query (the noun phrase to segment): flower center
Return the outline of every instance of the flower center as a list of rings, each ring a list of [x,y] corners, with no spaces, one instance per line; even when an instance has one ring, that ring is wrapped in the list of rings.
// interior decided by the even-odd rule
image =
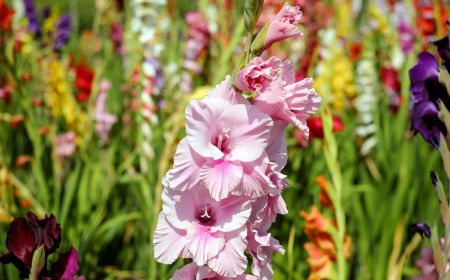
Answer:
[[[212,217],[212,209],[210,204],[204,204],[206,205],[202,207],[201,206],[200,211],[197,217],[199,222],[204,225],[213,225],[211,224],[215,221]]]
[[[230,130],[227,125],[224,127],[223,127],[217,139],[217,148],[223,152],[226,150],[227,142],[229,141],[226,141],[230,138],[229,134]]]

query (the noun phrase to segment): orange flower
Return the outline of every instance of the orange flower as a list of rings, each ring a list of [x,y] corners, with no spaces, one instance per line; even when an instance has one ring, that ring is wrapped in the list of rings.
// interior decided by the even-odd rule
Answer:
[[[47,127],[40,127],[39,130],[39,132],[38,132],[40,136],[42,136],[50,133],[50,129]]]
[[[323,207],[327,207],[331,209],[334,209],[332,201],[327,192],[328,182],[323,175],[320,175],[316,177],[316,182],[319,186],[321,189],[320,194],[319,192],[319,197],[321,204]]]
[[[19,190],[15,189],[14,192],[14,196],[19,197],[21,196],[21,194]]]
[[[311,206],[311,214],[301,210],[300,215],[305,218],[305,234],[311,239],[312,243],[306,243],[305,248],[308,252],[309,256],[308,263],[310,264],[311,272],[310,276],[307,280],[314,280],[329,279],[329,271],[331,266],[331,262],[336,262],[336,247],[332,238],[329,232],[332,226],[337,229],[337,224],[335,219],[330,219],[323,216],[320,212],[316,205]],[[343,250],[344,258],[349,259],[351,247],[351,239],[347,234],[344,238]]]
[[[21,168],[27,163],[31,162],[33,158],[29,155],[22,155],[17,157],[15,163],[16,167],[20,169]]]
[[[20,206],[23,208],[31,208],[31,202],[27,200],[23,199],[25,200],[20,200]]]
[[[349,55],[351,60],[355,62],[355,61],[359,60],[361,54],[364,49],[364,47],[361,43],[355,42],[357,43],[350,43],[349,48]]]
[[[23,122],[24,120],[25,122],[25,116],[23,115],[16,115],[12,116],[12,117],[10,121],[10,124],[11,128],[16,129],[18,128],[19,123]]]
[[[10,29],[13,16],[15,13],[15,11],[9,8],[4,1],[5,0],[0,0],[0,29],[7,30],[9,30]]]
[[[305,249],[308,253],[309,257],[307,261],[310,266],[310,274],[307,280],[316,280],[329,279],[331,278],[332,264],[330,258],[325,254],[323,252],[320,248],[313,243],[305,243],[304,246]]]

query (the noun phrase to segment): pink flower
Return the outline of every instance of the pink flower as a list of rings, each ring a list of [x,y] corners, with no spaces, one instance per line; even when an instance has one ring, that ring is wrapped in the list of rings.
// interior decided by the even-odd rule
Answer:
[[[54,138],[52,142],[56,147],[55,151],[56,153],[61,159],[71,157],[73,154],[76,148],[75,138],[75,134],[72,130],[68,132],[60,135]]]
[[[167,188],[167,182],[165,182],[166,187],[163,193],[163,209],[159,217],[157,228],[154,235],[155,258],[160,262],[168,264],[173,263],[177,257],[191,258],[200,266],[206,264],[214,271],[223,276],[234,277],[243,273],[247,265],[247,260],[243,252],[247,246],[246,236],[247,232],[245,225],[251,211],[251,201],[246,197],[231,196],[219,202],[210,197],[208,190],[200,186],[187,191],[175,191]]]
[[[275,57],[271,57],[270,59],[265,61],[259,57],[255,57],[247,66],[240,70],[237,76],[236,83],[236,87],[243,91],[254,91],[260,93],[266,91],[266,90],[276,78],[281,68],[281,61]]]
[[[295,73],[291,59],[284,62],[281,76],[264,92],[256,96],[252,104],[262,112],[271,116],[274,121],[284,121],[293,124],[302,132],[307,140],[309,136],[309,129],[306,123],[306,119],[317,111],[321,104],[321,97],[311,88],[313,81],[310,77],[295,83]]]
[[[271,260],[274,250],[284,255],[285,251],[279,243],[279,241],[273,238],[267,231],[270,225],[265,226],[258,229],[253,228],[251,225],[247,225],[248,231],[247,236],[248,246],[246,252],[252,255],[253,260],[252,267],[252,273],[258,277],[258,279],[264,280],[273,279],[274,273],[272,267]]]
[[[412,277],[411,280],[438,280],[439,276],[436,271],[436,267],[434,261],[433,252],[431,248],[427,247],[422,247],[421,250],[421,259],[415,261],[415,266],[421,270],[421,274]],[[441,248],[443,251],[444,243],[444,238],[440,238]],[[449,271],[450,267],[450,259],[448,260],[447,261],[447,268],[446,273]]]
[[[275,17],[270,24],[266,38],[264,44],[264,50],[270,47],[273,43],[294,37],[299,37],[303,35],[301,31],[296,26],[299,22],[301,18],[302,14],[298,6],[294,7],[290,6],[290,5],[287,1],[281,10]]]
[[[177,270],[173,276],[170,280],[200,280],[204,279],[219,280],[228,280],[232,279],[239,280],[258,280],[255,276],[245,274],[234,277],[233,278],[220,276],[209,268],[205,266],[199,266],[195,263],[191,263],[186,265],[182,268]]]
[[[288,212],[285,202],[281,195],[282,190],[290,186],[286,180],[286,176],[281,173],[281,171],[287,163],[287,150],[285,134],[286,122],[275,122],[274,126],[273,126],[270,140],[266,150],[270,162],[267,170],[266,171],[266,176],[270,178],[271,183],[274,187],[271,193],[265,196],[262,196],[256,199],[252,206],[252,212],[250,219],[253,227],[258,228],[264,225],[274,223],[277,214],[287,214]]]
[[[265,149],[268,143],[272,123],[271,119],[249,103],[242,95],[236,93],[230,85],[230,78],[228,78],[218,86],[201,101],[194,99],[186,109],[186,127],[187,137],[181,141],[176,151],[173,169],[169,171],[167,176],[169,187],[178,190],[187,190],[198,184],[204,185],[209,191],[211,196],[218,201],[225,198],[230,194],[258,197],[269,193],[272,189],[269,178],[265,175],[269,162]]]
[[[96,132],[100,135],[102,144],[106,144],[108,141],[108,135],[111,128],[113,124],[117,122],[117,117],[107,112],[107,92],[110,90],[111,86],[110,82],[106,80],[102,80],[99,86],[100,92],[97,97],[95,105],[96,105],[94,118],[97,123],[96,128]]]

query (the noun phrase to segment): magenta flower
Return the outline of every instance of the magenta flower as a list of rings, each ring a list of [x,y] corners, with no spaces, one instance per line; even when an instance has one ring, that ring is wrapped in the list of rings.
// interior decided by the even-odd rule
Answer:
[[[182,268],[177,270],[173,276],[170,280],[200,280],[204,279],[219,280],[228,280],[232,279],[239,280],[258,280],[255,276],[243,274],[232,278],[220,276],[209,268],[204,266],[199,266],[195,263],[190,263]]]
[[[264,50],[268,49],[272,44],[289,38],[303,36],[302,32],[298,29],[297,25],[300,21],[302,14],[298,6],[294,7],[290,6],[290,5],[287,1],[281,10],[275,17],[271,22],[268,31],[264,44]]]
[[[192,100],[186,110],[187,123],[186,127],[187,137],[180,142],[175,156],[173,169],[169,171],[167,176],[169,187],[178,190],[190,189],[198,183],[206,186],[213,198],[219,201],[225,198],[230,194],[257,197],[267,194],[273,187],[265,173],[269,163],[265,150],[270,136],[270,129],[272,125],[271,119],[249,103],[242,95],[236,93],[229,83],[229,77],[201,101],[197,100]]]
[[[421,274],[412,277],[411,280],[438,280],[439,276],[436,271],[436,267],[433,256],[433,252],[431,248],[427,247],[421,247],[421,258],[415,261],[416,267],[421,270]],[[444,238],[440,238],[441,249],[443,250],[444,244]],[[447,262],[447,266],[446,273],[450,270],[450,258]]]
[[[251,211],[251,201],[246,197],[231,196],[219,202],[215,201],[209,194],[207,189],[199,187],[184,191],[175,191],[166,187],[163,193],[163,209],[159,217],[157,228],[154,235],[155,258],[160,262],[168,264],[172,263],[179,257],[186,258],[190,257],[200,266],[206,264],[214,271],[224,276],[234,277],[244,272],[247,264],[247,260],[243,253],[247,245],[246,238],[247,231],[245,225]]]
[[[403,52],[406,56],[413,51],[414,47],[414,36],[416,32],[415,31],[408,22],[401,21],[398,25],[399,37],[400,45]]]
[[[306,119],[317,111],[321,104],[321,97],[311,88],[313,81],[310,77],[295,83],[295,72],[293,66],[292,61],[288,60],[284,62],[281,76],[264,92],[256,96],[252,104],[262,112],[271,116],[274,121],[284,121],[293,124],[302,132],[307,140],[309,136],[309,129],[306,123]]]
[[[78,262],[78,253],[72,246],[70,251],[60,253],[57,261],[51,265],[51,270],[45,274],[48,274],[42,276],[43,280],[85,280],[85,276],[80,276],[76,278],[75,277],[79,269]]]
[[[281,61],[274,57],[269,58],[271,59],[264,61],[261,57],[256,57],[245,67],[239,71],[236,81],[236,87],[243,91],[254,91],[260,93],[266,91],[271,84],[277,77],[281,68]]]

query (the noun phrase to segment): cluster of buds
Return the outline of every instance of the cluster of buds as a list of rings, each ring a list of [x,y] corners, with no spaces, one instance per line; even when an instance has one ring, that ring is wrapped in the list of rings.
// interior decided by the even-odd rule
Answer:
[[[153,242],[157,261],[170,265],[178,258],[190,258],[193,262],[178,270],[172,279],[273,279],[274,274],[271,261],[274,251],[284,253],[282,246],[268,231],[278,214],[286,214],[288,210],[281,194],[289,185],[281,171],[287,163],[287,152],[285,129],[289,123],[297,127],[307,139],[309,135],[306,118],[317,111],[321,103],[321,98],[312,87],[312,78],[295,82],[295,73],[292,61],[288,60],[283,62],[274,57],[264,60],[258,56],[275,42],[302,35],[297,27],[301,14],[298,7],[291,7],[287,2],[280,12],[253,37],[253,32],[260,13],[263,1],[248,0],[245,5],[245,24],[248,31],[246,49],[235,69],[232,77],[228,76],[202,100],[193,99],[186,108],[186,136],[179,144],[175,155],[173,168],[169,170],[163,180],[164,190],[162,196],[163,204]],[[249,262],[243,252],[252,255],[252,275],[243,274]]]

